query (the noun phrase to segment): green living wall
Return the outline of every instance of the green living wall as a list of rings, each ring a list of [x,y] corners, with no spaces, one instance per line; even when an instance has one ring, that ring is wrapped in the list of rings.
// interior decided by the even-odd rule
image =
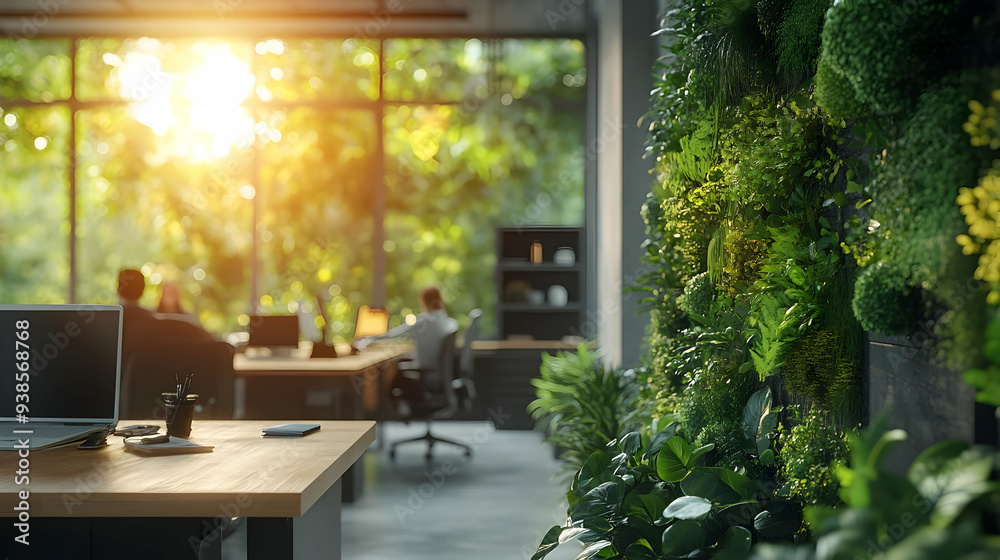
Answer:
[[[642,210],[648,234],[644,259],[651,269],[638,286],[651,315],[647,364],[617,377],[630,387],[590,381],[585,389],[566,380],[608,377],[600,366],[566,355],[546,359],[533,408],[575,471],[568,495],[568,524],[549,530],[533,558],[540,558],[565,541],[583,541],[582,558],[887,558],[996,558],[999,541],[983,532],[981,515],[995,512],[998,487],[990,480],[998,449],[948,441],[929,448],[903,477],[882,469],[886,451],[906,434],[886,428],[884,415],[863,409],[864,331],[886,335],[919,334],[935,357],[979,389],[978,400],[1000,406],[1000,323],[995,320],[1000,278],[1000,131],[996,122],[1000,95],[997,7],[975,1],[803,0],[678,0],[665,15],[658,36],[665,44],[653,94],[647,157],[655,159],[655,184]],[[629,398],[603,399],[590,393],[600,385]],[[579,432],[601,428],[601,446]]]

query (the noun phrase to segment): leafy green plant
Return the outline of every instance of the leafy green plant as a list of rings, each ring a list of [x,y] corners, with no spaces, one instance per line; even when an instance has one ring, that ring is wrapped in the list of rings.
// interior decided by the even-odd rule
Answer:
[[[777,42],[779,71],[794,80],[799,80],[814,73],[816,61],[820,48],[820,36],[826,12],[833,5],[833,0],[792,0],[786,9]]]
[[[687,313],[702,316],[708,315],[715,295],[715,289],[707,272],[695,276],[686,284],[683,297],[681,301],[681,307]]]
[[[743,320],[740,314],[733,306],[733,301],[729,298],[720,298],[713,303],[707,316],[690,315],[692,325],[675,334],[673,351],[666,365],[668,371],[685,386],[691,386],[697,383],[701,376],[714,368],[726,368],[733,363],[740,363],[744,355],[744,348],[740,334],[740,328]]]
[[[792,339],[790,334],[791,328],[785,320],[785,312],[788,307],[786,299],[766,294],[759,298],[755,306],[755,314],[747,323],[757,331],[752,335],[753,345],[750,351],[753,362],[753,366],[762,380],[767,377],[776,373],[783,364],[787,345]]]
[[[708,455],[714,445],[695,446],[676,434],[677,423],[670,423],[666,428],[630,433],[591,455],[576,475],[569,497],[568,525],[552,527],[543,538],[532,560],[541,560],[561,544],[576,539],[584,542],[585,548],[577,558],[642,559],[711,558],[745,558],[752,542],[789,539],[801,522],[800,507],[796,503],[774,497],[766,485],[727,469],[710,466]]]
[[[904,125],[901,135],[889,145],[887,153],[872,182],[873,203],[872,208],[873,217],[882,225],[876,230],[880,237],[878,245],[878,259],[901,268],[913,283],[933,292],[941,287],[943,279],[963,268],[958,264],[967,260],[967,266],[973,266],[973,259],[962,256],[954,238],[967,230],[955,200],[962,187],[976,187],[982,161],[990,156],[980,148],[970,147],[968,137],[961,129],[968,114],[967,101],[970,96],[962,87],[949,80],[930,89],[921,96],[916,112]]]
[[[771,446],[777,421],[777,413],[781,410],[772,407],[772,397],[770,389],[765,387],[752,395],[738,412],[713,417],[694,441],[695,448],[710,444],[714,445],[712,456],[714,463],[718,466],[741,473],[756,479],[771,479],[774,474],[775,456]]]
[[[810,332],[792,343],[789,347],[782,372],[787,387],[795,393],[807,397],[813,402],[825,409],[832,409],[854,388],[858,374],[858,364],[855,356],[848,355],[849,349],[844,338],[851,335],[845,330],[834,330],[825,328]]]
[[[575,352],[560,352],[555,356],[543,354],[540,379],[532,379],[538,398],[528,405],[528,411],[548,432],[547,442],[565,450],[560,457],[567,469],[577,470],[591,453],[604,448],[607,442],[634,428],[633,420],[638,388],[634,380],[623,375],[621,371],[599,365],[595,356],[583,342]]]
[[[880,557],[890,560],[931,560],[947,557],[968,559],[993,558],[1000,554],[1000,540],[982,533],[980,517],[983,511],[995,511],[995,502],[1000,496],[1000,483],[990,480],[999,459],[996,448],[972,445],[961,441],[944,441],[928,448],[912,463],[906,476],[899,476],[883,469],[884,461],[893,444],[905,438],[907,434],[899,430],[886,431],[886,422],[884,414],[864,431],[850,436],[850,466],[841,465],[836,468],[836,475],[841,485],[839,495],[848,507],[837,509],[818,507],[807,508],[806,517],[815,532],[814,539],[809,545],[797,548],[764,544],[754,548],[752,560],[783,559],[791,558],[804,560],[869,558]]]
[[[681,395],[677,411],[677,418],[680,424],[679,434],[692,441],[698,438],[707,426],[722,419],[738,417],[747,397],[746,373],[739,373],[739,364],[730,358],[714,360],[698,372]]]
[[[779,454],[781,469],[780,476],[787,481],[784,488],[790,496],[797,498],[807,505],[836,506],[840,504],[838,493],[840,485],[834,474],[834,464],[846,461],[848,452],[847,439],[837,428],[829,416],[814,409],[807,413],[801,423],[792,427],[788,434],[781,437],[781,449]]]
[[[941,47],[948,28],[946,24],[956,9],[956,2],[939,0],[912,3],[912,13],[894,17],[899,6],[892,0],[844,0],[837,3],[828,11],[822,33],[822,58],[851,83],[859,99],[873,111],[880,114],[894,114],[909,110],[917,96],[924,81],[934,67],[933,47]]]
[[[855,285],[855,295],[851,306],[863,329],[889,335],[907,334],[915,324],[917,306],[919,302],[919,294],[898,271],[891,267],[879,263],[863,269]]]
[[[825,58],[819,58],[815,80],[815,99],[817,104],[833,117],[839,119],[849,119],[864,116],[869,112],[867,106],[860,101],[852,83]]]

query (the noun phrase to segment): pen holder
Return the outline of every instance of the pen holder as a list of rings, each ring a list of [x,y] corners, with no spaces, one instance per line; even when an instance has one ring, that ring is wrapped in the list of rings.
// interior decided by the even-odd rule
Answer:
[[[165,393],[163,394],[166,411],[166,430],[168,435],[186,439],[190,434],[192,429],[192,422],[195,403],[198,395],[194,394],[187,395],[186,399],[178,401],[175,393]]]

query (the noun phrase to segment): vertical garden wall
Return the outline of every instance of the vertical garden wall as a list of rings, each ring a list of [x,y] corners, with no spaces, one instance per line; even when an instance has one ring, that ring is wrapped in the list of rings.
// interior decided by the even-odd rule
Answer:
[[[645,260],[651,270],[634,289],[643,292],[651,317],[647,366],[622,377],[638,387],[638,398],[600,399],[568,382],[566,368],[589,372],[590,365],[559,356],[548,362],[533,411],[559,443],[574,442],[568,524],[550,529],[535,558],[572,539],[584,542],[583,558],[886,558],[997,557],[997,543],[983,533],[982,516],[997,507],[996,446],[971,445],[973,400],[1000,406],[1000,242],[1000,167],[998,7],[987,2],[916,0],[677,0],[663,18],[664,56],[655,71],[647,157],[655,159],[655,184],[641,212],[648,232]],[[600,418],[619,418],[621,431],[602,448],[580,434]],[[891,447],[907,438],[899,426],[914,431],[914,443],[887,468]],[[576,393],[599,405],[568,407]]]

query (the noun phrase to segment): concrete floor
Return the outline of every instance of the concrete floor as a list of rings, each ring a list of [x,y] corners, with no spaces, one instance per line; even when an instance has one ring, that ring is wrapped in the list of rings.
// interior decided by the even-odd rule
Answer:
[[[395,460],[390,460],[386,451],[373,446],[364,458],[366,491],[358,502],[342,506],[343,560],[382,560],[393,558],[412,560],[529,560],[543,535],[553,525],[564,523],[566,479],[560,475],[550,447],[542,443],[540,434],[529,431],[496,431],[489,422],[437,422],[432,429],[435,435],[468,442],[475,448],[471,459],[466,459],[459,448],[438,444],[432,462],[425,461],[426,446],[424,442],[399,446]],[[378,435],[391,441],[422,435],[426,424],[389,424]],[[245,524],[225,541],[224,560],[245,559]],[[581,549],[576,543],[567,543],[548,556],[547,560],[572,560]]]

